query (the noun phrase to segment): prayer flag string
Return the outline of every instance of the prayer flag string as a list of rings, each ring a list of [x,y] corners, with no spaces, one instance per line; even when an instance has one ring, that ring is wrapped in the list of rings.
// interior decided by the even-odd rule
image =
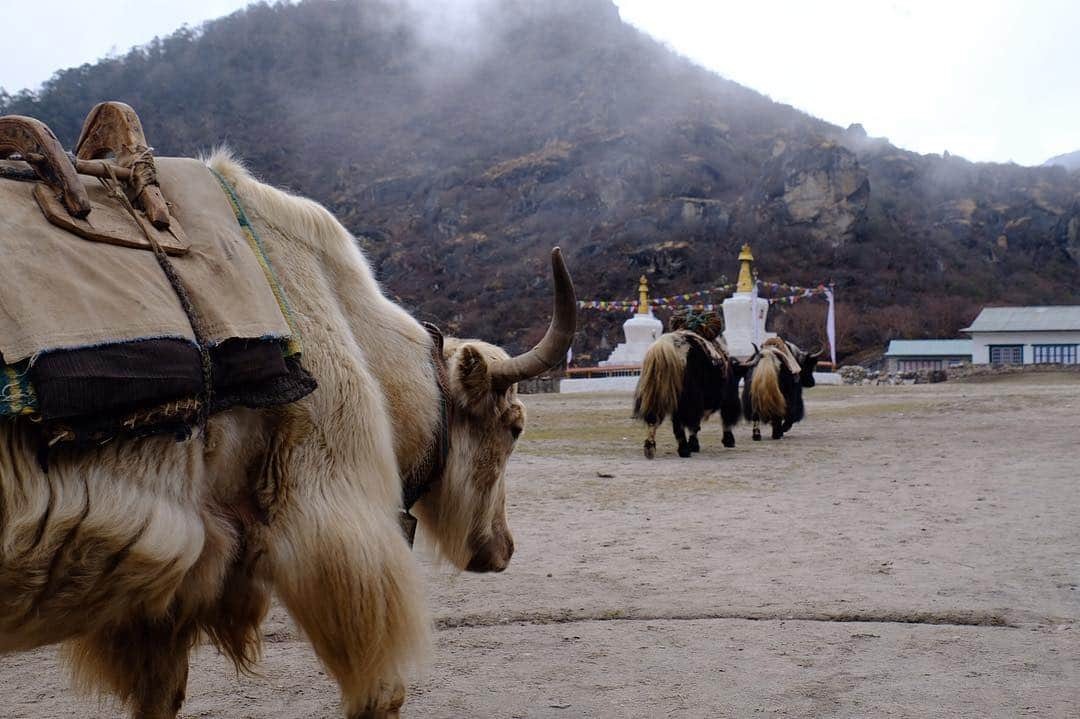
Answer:
[[[756,289],[771,292],[786,292],[791,294],[777,297],[761,297],[771,304],[784,305],[794,305],[808,297],[823,297],[828,301],[827,329],[832,361],[836,363],[835,299],[832,287],[823,283],[810,287],[774,282],[765,282],[756,280]],[[649,299],[649,306],[654,308],[669,309],[690,308],[700,311],[713,311],[721,309],[720,304],[696,302],[702,298],[731,293],[737,287],[733,282],[698,291]],[[582,300],[577,303],[578,308],[614,312],[636,312],[640,304],[638,300]]]

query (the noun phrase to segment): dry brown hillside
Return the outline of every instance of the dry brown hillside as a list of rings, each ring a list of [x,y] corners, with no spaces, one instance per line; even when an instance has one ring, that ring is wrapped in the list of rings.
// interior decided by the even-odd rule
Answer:
[[[544,250],[556,243],[565,247],[582,298],[630,298],[637,275],[647,273],[660,293],[693,291],[735,271],[736,247],[752,241],[764,278],[799,283],[833,281],[838,287],[841,354],[850,357],[878,349],[891,337],[952,336],[986,303],[1080,303],[1080,174],[1057,167],[1029,168],[910,153],[861,131],[832,126],[695,66],[622,22],[608,0],[481,3],[479,19],[436,16],[423,5],[375,0],[309,0],[298,4],[260,5],[132,50],[123,56],[58,73],[39,93],[0,94],[0,111],[37,115],[70,145],[88,108],[102,99],[122,99],[140,110],[148,135],[160,154],[190,154],[227,141],[266,179],[324,201],[359,237],[388,289],[420,316],[436,320],[453,332],[488,337],[516,349],[536,338],[548,300]],[[818,340],[822,307],[806,302],[777,315],[780,326],[806,344]],[[578,359],[594,358],[601,337],[616,341],[621,316],[584,314]]]

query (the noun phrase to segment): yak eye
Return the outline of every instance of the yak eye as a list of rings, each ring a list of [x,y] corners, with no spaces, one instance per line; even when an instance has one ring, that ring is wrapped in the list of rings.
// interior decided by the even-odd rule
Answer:
[[[520,425],[515,425],[510,428],[510,431],[514,440],[518,439],[524,429]]]

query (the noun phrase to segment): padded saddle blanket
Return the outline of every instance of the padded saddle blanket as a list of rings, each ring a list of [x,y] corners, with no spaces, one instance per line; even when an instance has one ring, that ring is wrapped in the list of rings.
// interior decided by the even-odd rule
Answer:
[[[213,395],[204,394],[204,359],[180,300],[152,252],[86,240],[48,223],[31,194],[35,183],[0,180],[0,415],[34,414],[47,423],[59,420],[77,430],[59,439],[103,438],[124,427],[147,434],[159,426],[172,430],[196,417],[200,397],[214,396],[211,413],[236,404],[263,406],[297,400],[314,389],[314,380],[299,366],[299,337],[291,321],[288,304],[259,243],[230,190],[200,161],[178,158],[156,158],[158,178],[172,214],[185,230],[190,251],[169,259],[192,302],[207,341],[204,349],[211,360]],[[95,178],[81,177],[92,201],[116,205]]]
[[[775,352],[780,360],[788,369],[793,375],[799,375],[802,368],[786,342],[778,337],[771,337],[764,341],[761,348],[763,350],[771,350]]]

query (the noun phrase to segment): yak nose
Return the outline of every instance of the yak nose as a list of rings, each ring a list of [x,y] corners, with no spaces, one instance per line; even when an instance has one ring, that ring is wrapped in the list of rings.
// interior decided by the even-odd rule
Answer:
[[[508,535],[504,537],[494,537],[483,545],[473,556],[466,568],[467,571],[480,573],[493,572],[498,573],[504,571],[508,566],[514,551],[514,543],[512,537]]]

